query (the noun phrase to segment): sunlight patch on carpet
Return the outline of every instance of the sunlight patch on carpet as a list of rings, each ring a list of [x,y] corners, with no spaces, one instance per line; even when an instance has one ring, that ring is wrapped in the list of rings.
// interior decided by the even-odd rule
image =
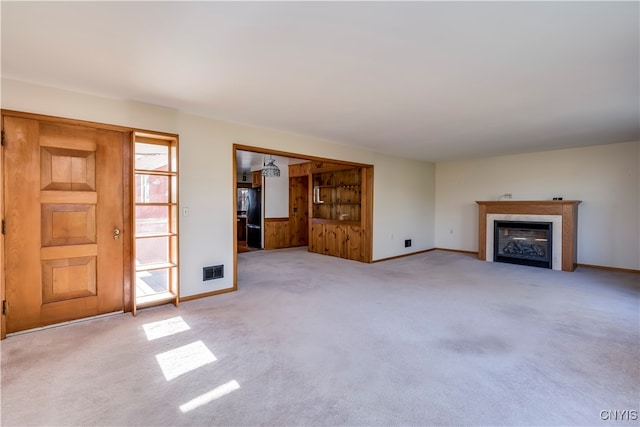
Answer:
[[[236,380],[233,380],[226,383],[215,388],[214,389],[195,398],[190,401],[183,404],[180,407],[181,412],[186,413],[201,406],[211,402],[240,388],[240,386]]]
[[[189,325],[183,320],[181,316],[171,318],[160,321],[144,324],[143,327],[148,340],[149,341],[169,336],[191,329]]]
[[[201,340],[157,355],[155,356],[167,381],[174,379],[184,374],[217,360],[217,359]]]

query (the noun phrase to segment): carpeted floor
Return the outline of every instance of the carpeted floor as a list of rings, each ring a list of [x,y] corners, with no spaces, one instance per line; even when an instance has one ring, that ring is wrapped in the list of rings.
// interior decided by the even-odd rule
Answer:
[[[178,308],[166,306],[140,311],[138,316],[118,315],[7,338],[2,344],[1,425],[207,425],[368,425],[639,425],[626,410],[640,412],[639,275],[581,268],[572,273],[480,261],[469,255],[437,251],[370,265],[289,249],[239,254],[239,292],[184,303]]]

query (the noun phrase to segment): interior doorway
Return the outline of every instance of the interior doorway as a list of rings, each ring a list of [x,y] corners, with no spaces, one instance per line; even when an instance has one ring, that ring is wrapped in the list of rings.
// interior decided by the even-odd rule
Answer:
[[[236,149],[234,158],[236,168],[234,190],[236,197],[236,217],[235,222],[236,252],[240,253],[265,249],[274,249],[307,245],[308,225],[308,176],[297,173],[296,165],[309,163],[308,159],[286,156],[279,154]],[[263,176],[262,170],[266,165],[277,168],[277,176]]]
[[[260,186],[262,192],[262,203],[261,233],[264,250],[308,246],[310,251],[371,263],[372,240],[373,165],[369,165],[235,144],[233,148],[233,185],[234,205],[233,220],[234,252],[233,267],[234,278],[233,291],[238,289],[238,253],[243,251],[237,248],[244,231],[237,229],[244,226],[245,214],[240,208],[241,188]],[[328,200],[327,205],[333,206],[332,210],[340,209],[339,222],[324,219],[313,214],[312,207],[326,202],[313,200],[312,190],[317,188],[333,189],[330,194],[335,193],[337,200]],[[274,158],[280,170],[280,177],[266,178],[261,177],[261,169],[268,165],[266,159]],[[275,205],[270,201],[271,195],[278,192],[284,208],[276,214],[269,209]],[[325,178],[325,174],[335,175],[336,183],[332,185],[314,182]],[[344,206],[362,211],[362,215],[344,216]],[[312,243],[314,248],[322,247],[324,251],[311,250]],[[334,246],[338,249],[335,253],[327,248]],[[348,181],[352,174],[358,182]],[[333,239],[324,238],[325,234]]]

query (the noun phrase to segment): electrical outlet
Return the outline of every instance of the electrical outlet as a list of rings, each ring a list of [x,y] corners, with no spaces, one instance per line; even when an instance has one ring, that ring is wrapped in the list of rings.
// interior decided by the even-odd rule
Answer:
[[[411,247],[412,243],[412,240],[410,239],[406,239],[405,242],[405,248],[410,247]]]

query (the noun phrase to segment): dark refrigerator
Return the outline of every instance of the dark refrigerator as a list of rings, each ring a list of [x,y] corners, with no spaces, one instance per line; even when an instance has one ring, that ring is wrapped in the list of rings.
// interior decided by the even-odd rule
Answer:
[[[247,246],[253,248],[262,249],[262,241],[261,222],[262,218],[261,205],[261,188],[251,188],[248,193],[248,203],[246,217],[247,215]]]

